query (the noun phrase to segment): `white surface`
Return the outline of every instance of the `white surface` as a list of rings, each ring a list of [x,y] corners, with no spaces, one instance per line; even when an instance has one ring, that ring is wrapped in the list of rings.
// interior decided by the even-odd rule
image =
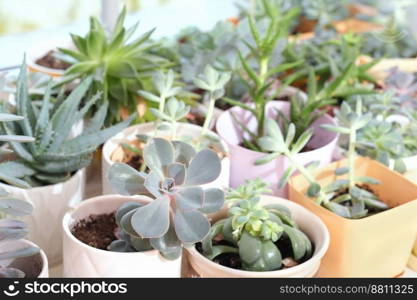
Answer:
[[[142,11],[128,16],[126,23],[129,27],[140,20],[138,35],[157,26],[157,28],[154,34],[154,38],[175,35],[181,29],[187,26],[194,25],[204,29],[210,29],[218,21],[236,15],[237,10],[234,4],[236,0],[174,0],[161,4],[157,1],[153,1],[147,0],[142,3]],[[69,33],[84,34],[88,29],[88,20],[85,21],[59,27],[36,31],[30,33],[0,37],[0,68],[21,64],[24,52],[34,45],[53,39],[60,39],[67,37]]]

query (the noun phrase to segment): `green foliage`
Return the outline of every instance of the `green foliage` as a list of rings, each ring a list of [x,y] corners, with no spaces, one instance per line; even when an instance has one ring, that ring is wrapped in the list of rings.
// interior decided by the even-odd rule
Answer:
[[[268,135],[259,140],[259,144],[265,151],[272,152],[255,163],[262,164],[274,159],[280,155],[286,156],[289,160],[291,165],[286,171],[280,181],[279,187],[282,188],[296,169],[303,175],[310,185],[305,194],[310,198],[315,198],[316,202],[342,217],[355,219],[365,217],[372,213],[379,212],[388,209],[387,205],[378,199],[376,195],[364,188],[364,185],[374,185],[379,183],[376,179],[365,177],[360,177],[355,175],[355,165],[357,142],[357,132],[367,126],[373,117],[370,113],[362,114],[362,108],[361,101],[358,101],[354,111],[345,101],[337,113],[339,125],[321,125],[325,129],[349,136],[348,157],[348,164],[347,168],[336,170],[336,176],[347,174],[348,179],[338,179],[327,186],[323,188],[316,181],[311,172],[312,168],[309,166],[304,166],[298,162],[296,155],[308,142],[312,136],[311,132],[306,132],[290,146],[294,136],[294,125],[290,124],[290,128],[284,140],[280,127],[275,121],[268,119],[267,123]]]
[[[154,138],[148,143],[143,152],[144,162],[151,172],[147,174],[136,170],[125,164],[117,163],[112,166],[109,172],[109,181],[119,193],[127,195],[149,195],[154,199],[147,205],[128,204],[120,208],[115,216],[120,228],[123,232],[123,238],[110,246],[110,250],[119,251],[133,249],[137,251],[142,251],[151,247],[158,250],[166,259],[175,259],[180,256],[183,245],[189,245],[201,241],[208,233],[211,225],[204,215],[206,213],[214,213],[222,207],[224,200],[224,195],[222,190],[215,188],[204,189],[201,185],[212,182],[219,176],[221,169],[220,160],[215,152],[207,149],[197,152],[188,144],[177,141],[172,142],[159,138]]]
[[[147,79],[156,70],[167,67],[171,64],[167,59],[151,52],[159,47],[157,43],[149,41],[154,30],[149,31],[138,37],[131,39],[138,27],[138,23],[130,28],[123,27],[127,10],[123,9],[118,18],[116,25],[111,35],[107,35],[102,24],[93,16],[90,20],[90,29],[85,37],[72,34],[72,40],[76,49],[59,49],[61,53],[67,56],[67,61],[73,65],[66,72],[61,84],[77,79],[94,78],[93,82],[88,92],[89,96],[95,95],[98,91],[103,91],[103,100],[109,104],[109,112],[106,118],[106,124],[113,124],[120,120],[120,108],[125,107],[134,112],[137,104],[134,91],[145,88]]]
[[[67,180],[73,173],[89,165],[93,154],[97,147],[129,125],[134,116],[123,122],[112,127],[101,130],[107,110],[107,104],[102,105],[89,124],[80,135],[72,137],[71,130],[82,121],[87,112],[98,100],[100,95],[87,99],[83,108],[79,108],[82,100],[91,85],[91,78],[87,78],[80,83],[67,98],[63,98],[54,103],[50,103],[51,93],[51,83],[43,97],[41,108],[37,110],[30,98],[27,85],[27,71],[25,61],[21,68],[19,78],[17,83],[16,110],[24,119],[12,122],[1,124],[3,130],[9,135],[17,135],[24,134],[33,140],[23,144],[12,141],[8,142],[18,158],[13,162],[14,168],[8,168],[3,164],[10,164],[10,162],[1,163],[0,168],[4,171],[2,180],[10,184],[25,187],[52,184]],[[19,178],[18,182],[10,180],[10,178]]]
[[[0,243],[6,243],[9,241],[14,241],[25,237],[28,231],[25,223],[21,221],[12,219],[11,217],[16,218],[31,214],[33,209],[32,205],[28,202],[14,198],[0,187]],[[4,260],[15,259],[34,255],[40,251],[37,247],[28,246],[14,251],[10,251],[0,252],[0,261]],[[9,169],[20,168],[12,162],[0,164],[0,178],[4,181],[8,180],[22,185],[26,184],[12,175],[4,173]],[[25,277],[24,272],[15,268],[0,266],[0,278],[21,278]],[[21,143],[28,142],[33,142],[33,138],[28,136],[0,135],[0,141]],[[23,117],[14,115],[12,114],[0,113],[0,122],[10,122],[23,120]]]
[[[250,181],[234,190],[230,190],[226,197],[232,205],[229,209],[229,216],[215,223],[208,234],[202,242],[203,253],[207,258],[214,260],[220,255],[228,253],[238,254],[242,262],[242,269],[250,271],[270,271],[282,269],[284,255],[291,255],[293,260],[300,263],[312,257],[312,244],[306,235],[299,229],[292,219],[290,211],[286,207],[276,204],[263,206],[259,204],[261,193],[267,192],[266,184],[259,180]],[[283,252],[287,244],[291,246],[290,254]],[[213,246],[213,239],[217,240],[220,235],[222,238],[221,242]]]

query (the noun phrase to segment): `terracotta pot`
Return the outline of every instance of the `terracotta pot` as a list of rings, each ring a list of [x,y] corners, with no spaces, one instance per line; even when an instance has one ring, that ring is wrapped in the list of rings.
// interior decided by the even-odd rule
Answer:
[[[311,199],[306,197],[305,193],[309,185],[302,175],[293,176],[290,180],[290,199],[302,205],[321,218],[328,228],[330,233],[330,247],[323,260],[319,275],[325,277],[392,277],[400,275],[403,271],[407,263],[414,243],[417,236],[417,186],[400,174],[375,161],[368,158],[358,157],[356,161],[356,176],[368,176],[378,179],[382,184],[370,186],[385,204],[389,205],[392,209],[364,218],[355,220],[343,218],[318,205]],[[347,164],[347,160],[341,160],[333,163],[315,173],[319,183],[324,186],[335,180],[334,170]]]
[[[278,191],[277,184],[284,172],[290,165],[288,159],[282,156],[271,162],[263,165],[255,166],[254,162],[267,154],[253,151],[240,146],[244,138],[250,138],[233,119],[232,113],[251,130],[255,131],[257,127],[257,123],[251,112],[244,110],[239,107],[235,107],[221,114],[216,124],[216,129],[221,138],[223,138],[228,145],[230,150],[231,163],[230,186],[236,187],[242,184],[247,180],[256,178],[260,178],[271,184],[274,194],[285,198],[288,193],[287,188]],[[336,146],[338,135],[332,132],[319,128],[323,124],[335,124],[335,122],[329,115],[324,115],[313,123],[314,135],[308,146],[316,150],[304,152],[297,155],[299,161],[305,164],[318,160],[322,166],[331,162],[333,152]],[[276,119],[277,114],[276,110],[281,110],[284,114],[288,114],[290,103],[281,101],[273,101],[268,104],[266,109],[268,117]]]
[[[29,216],[22,218],[28,224],[29,232],[27,238],[35,243],[45,251],[51,266],[58,264],[62,261],[62,233],[60,224],[64,215],[69,208],[79,203],[84,198],[85,178],[85,171],[83,168],[73,175],[70,179],[65,182],[52,185],[38,187],[27,189],[18,188],[6,184],[0,183],[0,187],[4,189],[15,197],[32,203],[34,207],[33,213]]]
[[[77,221],[87,218],[91,215],[109,213],[116,211],[123,203],[133,201],[144,203],[151,201],[151,199],[145,196],[139,196],[131,197],[116,195],[106,195],[92,198],[82,202],[71,212],[68,212],[63,219],[64,241],[64,257],[63,272],[65,277],[93,277],[97,278],[118,277],[179,277],[181,260],[168,261],[160,256],[158,251],[153,250],[142,252],[136,252],[124,253],[107,251],[91,247],[77,239],[71,232],[71,228]]]
[[[12,260],[6,261],[2,261],[0,265],[16,268],[24,272],[27,278],[49,278],[48,261],[46,256],[42,249],[41,249],[39,253],[29,257],[20,258]],[[32,242],[22,239],[20,240],[11,241],[0,243],[0,252],[5,252],[12,251],[24,248],[28,246],[39,247]]]
[[[197,274],[201,277],[240,277],[249,278],[270,277],[274,278],[295,277],[313,277],[319,268],[321,259],[327,250],[329,243],[329,234],[327,229],[321,220],[316,216],[301,206],[295,203],[285,199],[264,195],[261,199],[261,203],[265,205],[270,204],[281,204],[285,206],[290,210],[295,221],[303,232],[307,234],[314,244],[315,250],[312,258],[297,266],[282,270],[263,272],[244,271],[226,267],[216,263],[206,258],[195,249],[195,247],[185,249],[187,259],[190,265],[193,270],[188,271],[188,276],[194,276]],[[224,211],[213,217],[216,221],[225,217],[226,213]]]
[[[103,194],[108,194],[115,193],[108,179],[108,172],[111,166],[114,162],[112,158],[113,154],[117,149],[121,149],[120,143],[123,142],[136,140],[136,134],[153,134],[155,128],[154,123],[142,123],[144,124],[135,125],[127,128],[106,142],[103,147],[102,164],[102,174]],[[221,146],[227,155],[221,160],[222,168],[220,176],[214,181],[204,186],[205,188],[212,187],[225,188],[229,186],[230,166],[229,151],[227,145],[223,142],[221,142]],[[186,123],[178,123],[177,136],[185,136],[198,137],[202,129],[201,127]],[[170,134],[169,131],[157,131],[159,132],[158,136],[162,136]],[[215,133],[211,133],[212,135],[216,135]]]
[[[52,50],[57,50],[57,47],[64,47],[68,48],[73,44],[67,39],[58,39],[56,40],[52,40],[41,42],[43,43],[36,44],[27,51],[27,63],[28,69],[32,72],[38,72],[46,74],[53,77],[60,77],[64,74],[65,70],[59,69],[55,69],[43,66],[36,63],[37,60],[45,55]]]

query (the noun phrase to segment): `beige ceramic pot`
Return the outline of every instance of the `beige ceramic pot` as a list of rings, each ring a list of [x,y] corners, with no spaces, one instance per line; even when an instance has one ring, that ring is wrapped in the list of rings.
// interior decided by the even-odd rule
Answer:
[[[215,277],[264,278],[307,277],[313,277],[319,269],[321,259],[326,252],[329,244],[329,233],[323,222],[316,216],[308,210],[297,204],[288,200],[271,196],[263,195],[260,202],[265,205],[270,204],[280,204],[286,206],[291,212],[294,220],[299,226],[302,231],[310,238],[314,245],[315,249],[313,257],[301,264],[294,267],[282,270],[266,272],[260,272],[246,271],[229,268],[218,264],[206,258],[195,249],[195,247],[185,249],[188,264],[191,268],[187,275],[183,271],[184,276]],[[212,219],[218,220],[225,217],[225,210]]]
[[[158,251],[153,250],[142,252],[134,252],[126,253],[106,251],[92,247],[80,241],[71,233],[71,229],[77,221],[87,218],[91,215],[115,212],[122,204],[131,201],[146,203],[152,200],[145,196],[139,196],[131,197],[116,195],[107,195],[92,198],[82,202],[72,211],[67,213],[63,219],[64,240],[63,244],[64,248],[64,262],[63,269],[64,277],[79,277],[83,278],[88,277],[100,278],[119,277],[179,277],[180,273],[181,258],[172,261],[162,258]]]

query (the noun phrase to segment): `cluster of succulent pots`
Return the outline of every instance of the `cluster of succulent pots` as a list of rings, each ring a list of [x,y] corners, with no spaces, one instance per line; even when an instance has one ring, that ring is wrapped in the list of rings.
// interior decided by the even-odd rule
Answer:
[[[392,277],[401,275],[407,265],[417,270],[417,182],[413,172],[417,165],[417,75],[390,69],[384,78],[373,77],[382,66],[375,49],[363,41],[369,32],[381,30],[382,25],[371,21],[380,14],[378,9],[352,3],[343,7],[331,0],[325,14],[307,0],[285,8],[277,6],[282,1],[260,0],[249,11],[243,6],[238,18],[219,22],[211,32],[189,27],[173,39],[151,40],[152,30],[136,38],[137,25],[130,28],[124,26],[126,10],[122,11],[112,32],[107,32],[97,19],[90,19],[90,30],[85,36],[71,35],[71,39],[43,44],[29,51],[16,78],[0,81],[0,90],[3,102],[0,107],[1,134],[0,194],[0,277],[48,277],[48,266],[63,265],[63,277]],[[85,200],[85,190],[92,181],[100,182],[96,196]],[[358,19],[365,14],[367,23]]]

